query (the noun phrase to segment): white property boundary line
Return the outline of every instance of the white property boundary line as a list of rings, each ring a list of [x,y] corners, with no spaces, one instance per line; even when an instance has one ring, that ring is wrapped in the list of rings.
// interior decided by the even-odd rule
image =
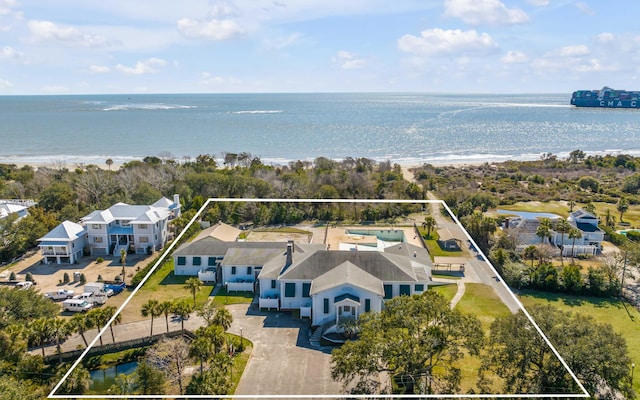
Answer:
[[[389,398],[389,395],[354,395],[346,394],[324,395],[180,395],[60,395],[54,394],[60,387],[112,323],[172,250],[184,234],[208,206],[212,202],[312,203],[381,203],[404,204],[439,204],[443,206],[461,230],[482,256],[485,262],[497,276],[500,276],[488,259],[476,244],[444,201],[440,200],[392,200],[370,199],[283,199],[229,198],[209,198],[198,211],[181,232],[171,243],[134,290],[89,345],[82,353],[48,395],[48,399],[156,399],[160,398],[173,399],[193,399],[197,398],[208,399],[232,398],[236,399],[251,398],[263,398],[268,399],[285,398],[289,399],[312,398],[353,398],[372,399]],[[489,398],[590,398],[589,394],[585,388],[516,296],[501,278],[500,282],[523,312],[575,382],[583,393],[573,394],[462,394],[437,395],[431,394],[409,395],[393,395],[394,398],[432,398],[436,399]]]

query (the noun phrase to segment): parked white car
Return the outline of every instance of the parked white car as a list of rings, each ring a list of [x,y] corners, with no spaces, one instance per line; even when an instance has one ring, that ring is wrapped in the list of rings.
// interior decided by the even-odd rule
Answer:
[[[26,290],[32,287],[33,286],[33,282],[29,281],[26,281],[22,282],[17,282],[15,286],[17,289],[21,289]]]
[[[53,292],[49,292],[45,293],[45,297],[55,300],[71,299],[74,295],[74,291],[73,290],[65,289],[60,289],[58,290]]]
[[[73,299],[78,300],[85,300],[90,303],[94,305],[100,305],[105,304],[108,298],[107,294],[95,293],[86,292],[81,294],[73,296]]]
[[[68,299],[63,302],[62,307],[63,311],[78,312],[85,312],[89,310],[94,306],[86,300],[72,299]]]

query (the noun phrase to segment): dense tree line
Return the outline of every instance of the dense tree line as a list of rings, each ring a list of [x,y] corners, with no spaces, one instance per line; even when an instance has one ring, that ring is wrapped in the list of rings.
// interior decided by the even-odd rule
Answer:
[[[36,245],[35,240],[64,220],[76,221],[96,209],[103,209],[119,202],[134,204],[152,204],[163,196],[170,197],[178,193],[185,211],[197,211],[207,198],[247,198],[406,199],[421,199],[425,196],[421,188],[404,180],[400,165],[363,158],[347,158],[341,161],[318,157],[312,162],[298,161],[279,166],[266,165],[257,157],[243,153],[239,154],[225,154],[223,165],[219,165],[212,155],[203,155],[179,163],[169,157],[146,157],[141,161],[130,161],[116,170],[99,168],[94,165],[78,165],[74,170],[59,166],[34,168],[0,164],[0,198],[35,199],[38,207],[29,208],[30,216],[16,222],[8,218],[0,222],[0,262],[12,260]],[[207,211],[203,219],[213,222],[221,220],[231,223],[252,222],[257,225],[280,224],[291,224],[306,220],[340,221],[344,220],[357,221],[365,219],[392,220],[413,210],[412,206],[370,205],[365,208],[361,204],[347,205],[334,204],[244,203],[217,203]]]

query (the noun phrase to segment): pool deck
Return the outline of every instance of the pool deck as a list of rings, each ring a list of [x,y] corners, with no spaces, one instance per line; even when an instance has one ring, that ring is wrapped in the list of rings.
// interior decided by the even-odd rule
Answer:
[[[372,225],[368,227],[358,226],[342,226],[330,227],[327,232],[326,243],[330,249],[336,250],[340,248],[340,243],[360,243],[370,245],[377,243],[377,239],[373,236],[366,236],[359,233],[357,234],[350,234],[346,231],[353,230],[361,231],[366,230],[376,231],[387,230],[400,230],[404,232],[406,242],[418,246],[423,247],[422,243],[412,226],[400,226],[388,227]]]

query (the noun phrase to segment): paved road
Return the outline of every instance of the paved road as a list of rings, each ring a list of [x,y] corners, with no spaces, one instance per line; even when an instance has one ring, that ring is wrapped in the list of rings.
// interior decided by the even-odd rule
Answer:
[[[463,246],[468,246],[469,253],[473,256],[468,258],[465,267],[464,275],[461,282],[468,283],[480,283],[492,287],[505,305],[514,313],[521,309],[519,302],[493,268],[479,253],[474,250],[465,231],[452,220],[444,216],[440,211],[441,205],[438,203],[431,203],[431,215],[436,219],[438,232],[444,231],[461,242]],[[430,200],[436,200],[436,197],[430,192],[427,193]]]

